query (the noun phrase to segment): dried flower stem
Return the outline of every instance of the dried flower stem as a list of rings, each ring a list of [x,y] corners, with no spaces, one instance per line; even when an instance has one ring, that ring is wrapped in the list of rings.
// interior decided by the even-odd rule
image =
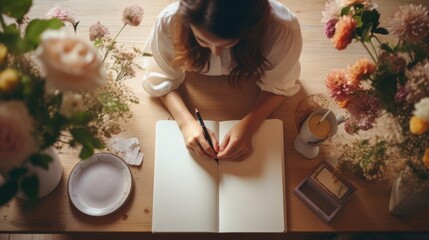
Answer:
[[[110,51],[113,47],[113,45],[114,45],[117,38],[122,31],[127,25],[128,24],[124,24],[122,27],[112,40],[110,45],[108,47],[105,54],[102,62],[104,63]]]

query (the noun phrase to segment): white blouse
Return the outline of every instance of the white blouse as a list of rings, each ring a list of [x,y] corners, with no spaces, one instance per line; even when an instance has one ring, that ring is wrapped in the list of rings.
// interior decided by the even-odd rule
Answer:
[[[261,90],[280,95],[291,96],[295,94],[300,88],[296,82],[300,74],[300,66],[299,59],[302,48],[302,38],[299,24],[295,15],[282,4],[274,0],[270,0],[273,16],[269,23],[268,40],[265,44],[266,59],[271,63],[272,68],[266,71],[257,83]],[[172,34],[172,19],[179,6],[179,0],[162,10],[154,25],[144,48],[144,52],[151,53],[154,57],[147,57],[144,61],[143,67],[146,71],[142,83],[143,87],[151,96],[162,96],[173,90],[177,89],[184,80],[186,74],[180,69],[174,68],[170,65],[170,61],[174,55],[174,51],[171,34]],[[208,72],[201,72],[201,74],[216,76],[217,75],[228,75],[231,71],[231,60],[230,49],[223,49],[219,56],[211,55],[210,64],[210,68]]]

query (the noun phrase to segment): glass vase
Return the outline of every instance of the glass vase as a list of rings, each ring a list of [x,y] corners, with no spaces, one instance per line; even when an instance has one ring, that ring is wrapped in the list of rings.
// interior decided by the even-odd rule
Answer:
[[[417,190],[415,186],[411,186],[405,177],[410,177],[410,173],[405,170],[393,183],[390,196],[389,207],[389,212],[394,215],[412,215],[421,210],[429,206],[429,186],[420,187]]]

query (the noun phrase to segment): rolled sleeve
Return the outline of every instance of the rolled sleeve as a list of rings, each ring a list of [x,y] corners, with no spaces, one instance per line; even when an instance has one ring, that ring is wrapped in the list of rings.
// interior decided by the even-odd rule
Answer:
[[[143,51],[146,53],[150,53],[153,57],[145,57],[142,67],[145,71],[142,81],[142,85],[145,91],[152,96],[159,97],[164,95],[178,88],[184,80],[185,75],[183,70],[171,66],[170,62],[174,55],[174,48],[171,40],[172,18],[178,7],[178,2],[172,4],[162,11],[158,17],[150,33]]]
[[[257,83],[261,90],[271,92],[278,95],[291,96],[299,92],[300,86],[297,82],[301,71],[301,66],[299,60],[302,49],[302,38],[299,24],[296,18],[292,15],[291,15],[287,25],[277,22],[278,25],[275,29],[274,33],[276,37],[274,41],[267,57],[271,64],[271,69],[267,70]]]
[[[159,97],[167,94],[167,93],[176,89],[181,85],[184,80],[184,74],[179,74],[175,77],[170,76],[164,71],[160,68],[153,57],[145,58],[144,65],[145,73],[142,80],[142,85],[145,91],[152,96]]]

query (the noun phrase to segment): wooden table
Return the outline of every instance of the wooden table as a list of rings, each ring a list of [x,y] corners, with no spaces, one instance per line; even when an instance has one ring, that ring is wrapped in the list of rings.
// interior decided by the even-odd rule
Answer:
[[[293,190],[305,176],[317,166],[320,160],[306,160],[293,149],[293,142],[298,133],[295,122],[295,110],[299,101],[310,94],[325,93],[324,77],[331,68],[340,67],[353,63],[359,56],[366,56],[360,45],[353,45],[343,52],[337,52],[323,34],[323,27],[320,22],[324,1],[320,0],[282,0],[283,3],[296,12],[301,24],[304,41],[303,53],[301,58],[302,70],[300,81],[302,88],[298,94],[287,99],[270,117],[282,119],[284,123],[287,223],[287,230],[293,233],[314,232],[407,231],[429,231],[429,212],[425,211],[410,217],[396,217],[389,214],[388,205],[390,185],[385,183],[373,183],[352,179],[358,189],[357,193],[332,222],[327,225],[314,214],[293,194]],[[153,181],[155,126],[156,120],[167,119],[171,117],[158,100],[149,96],[141,87],[141,71],[136,78],[126,82],[133,89],[140,100],[139,104],[133,106],[134,117],[127,125],[127,131],[121,135],[128,137],[138,137],[145,156],[142,167],[131,167],[134,180],[134,190],[131,197],[124,207],[112,215],[105,217],[89,217],[76,210],[69,202],[66,185],[71,169],[79,160],[75,151],[65,150],[60,154],[64,167],[63,179],[53,193],[40,200],[38,207],[32,211],[25,211],[22,207],[23,201],[15,199],[8,204],[0,208],[0,232],[7,232],[140,232],[151,232]],[[207,119],[221,120],[241,118],[246,114],[259,90],[252,84],[243,85],[243,90],[230,89],[225,78],[200,76],[196,74],[189,74],[185,85],[181,89],[188,105],[197,107]],[[78,35],[85,37],[89,26],[98,20],[110,28],[110,33],[115,34],[121,27],[121,10],[134,2],[130,0],[119,1],[111,0],[97,1],[75,0],[63,0],[60,6],[72,10],[80,21]],[[168,0],[142,0],[138,2],[144,7],[146,13],[141,27],[127,27],[119,38],[119,42],[142,47],[157,13],[172,1]],[[409,2],[404,0],[378,0],[379,9],[382,14],[382,22],[389,17],[397,5]],[[58,4],[56,0],[36,0],[29,16],[43,16],[48,9]],[[419,2],[428,4],[425,0]]]

